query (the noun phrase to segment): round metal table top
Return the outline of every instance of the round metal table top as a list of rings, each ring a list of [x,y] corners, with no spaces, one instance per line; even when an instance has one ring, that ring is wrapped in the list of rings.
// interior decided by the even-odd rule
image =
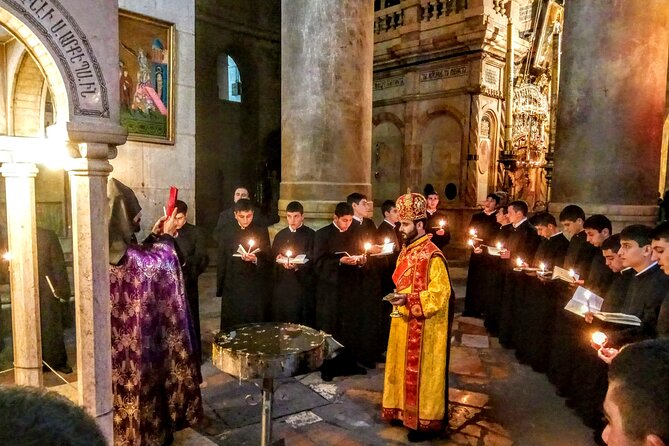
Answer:
[[[233,327],[216,335],[212,350],[212,359],[215,366],[225,372],[241,379],[268,378],[285,378],[316,370],[322,363],[325,356],[325,334],[305,326],[291,323],[256,323]]]

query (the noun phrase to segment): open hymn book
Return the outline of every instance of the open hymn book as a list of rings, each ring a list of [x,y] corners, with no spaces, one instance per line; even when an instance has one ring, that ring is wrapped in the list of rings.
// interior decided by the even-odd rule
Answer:
[[[584,317],[586,313],[592,313],[594,317],[605,322],[617,324],[639,326],[641,325],[641,321],[637,316],[619,313],[600,312],[604,299],[583,287],[579,286],[574,293],[571,300],[567,304],[564,309],[580,316]]]
[[[255,254],[261,250],[257,247],[249,252],[240,244],[238,246],[237,252],[232,256],[237,257],[241,257],[245,255]]]
[[[395,243],[394,242],[390,242],[382,245],[381,246],[382,250],[378,253],[372,254],[369,255],[374,256],[383,256],[392,254],[394,251],[394,247]]]
[[[294,257],[290,257],[289,259],[285,257],[278,258],[276,259],[276,263],[282,264],[286,264],[290,261],[291,264],[300,265],[307,263],[310,260],[306,258],[306,254],[301,254]]]
[[[557,266],[554,266],[552,280],[559,279],[565,281],[569,283],[574,283],[579,279],[579,275]]]

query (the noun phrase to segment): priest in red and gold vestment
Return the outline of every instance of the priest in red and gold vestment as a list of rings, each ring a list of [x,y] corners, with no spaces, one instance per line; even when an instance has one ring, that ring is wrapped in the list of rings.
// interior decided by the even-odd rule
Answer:
[[[399,215],[404,246],[399,256],[393,278],[397,291],[390,302],[398,307],[401,316],[392,319],[387,351],[382,408],[382,418],[396,423],[400,422],[409,429],[408,441],[422,441],[442,433],[447,425],[448,377],[449,343],[453,308],[451,286],[445,259],[439,248],[430,241],[431,236],[426,233],[426,200],[421,194],[409,193],[398,198],[396,204]]]

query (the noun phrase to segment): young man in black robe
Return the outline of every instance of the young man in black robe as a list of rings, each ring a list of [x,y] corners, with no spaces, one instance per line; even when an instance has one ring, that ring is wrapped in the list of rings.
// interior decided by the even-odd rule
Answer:
[[[377,229],[376,240],[378,244],[384,244],[386,241],[394,243],[394,250],[392,254],[380,258],[380,281],[381,285],[380,292],[381,297],[386,295],[394,291],[395,285],[392,279],[400,249],[400,244],[401,236],[399,232],[399,218],[395,202],[391,200],[385,200],[381,207],[384,218]],[[392,311],[392,305],[388,302],[382,300],[382,309],[380,315],[380,340],[387,339],[389,334],[391,317],[390,319],[389,315]],[[386,346],[382,346],[382,352]]]
[[[274,284],[272,302],[272,320],[279,322],[291,322],[306,325],[312,327],[315,323],[315,307],[312,274],[315,235],[315,231],[303,224],[304,216],[303,206],[300,202],[294,201],[288,204],[286,210],[287,227],[278,232],[274,239],[272,246],[273,259],[282,260],[286,263],[274,263]],[[290,259],[300,255],[306,255],[308,262],[304,264],[291,263]]]
[[[243,185],[237,185],[233,194],[233,205],[225,209],[220,213],[214,233],[214,239],[219,241],[220,233],[226,225],[235,223],[234,208],[234,204],[238,202],[241,199],[251,200],[249,189]],[[260,211],[256,206],[252,205],[252,209],[254,214],[254,221],[256,226],[268,226],[262,216]]]
[[[540,242],[536,229],[529,222],[527,218],[528,206],[524,201],[517,200],[509,204],[507,213],[513,229],[507,240],[506,250],[499,254],[501,258],[510,261],[506,270],[506,276],[501,304],[499,340],[503,346],[510,347],[514,345],[514,329],[522,322],[516,319],[519,306],[519,299],[523,292],[522,285],[524,276],[522,272],[513,271],[513,267],[517,267],[517,262],[528,265],[532,265],[534,256]]]
[[[488,270],[491,266],[492,261],[489,256],[485,255],[479,250],[474,250],[470,256],[468,270],[466,289],[465,304],[463,316],[474,317],[481,318],[485,299],[485,291],[484,280]],[[498,195],[491,193],[487,197],[482,211],[474,214],[471,219],[469,227],[469,232],[470,236],[482,239],[479,241],[475,241],[475,245],[481,244],[486,245],[494,245],[493,238],[496,234],[499,227],[495,216],[500,199]]]
[[[571,239],[565,260],[564,268],[569,269],[574,269],[580,278],[584,279],[588,277],[590,267],[593,257],[598,254],[598,249],[587,241],[587,235],[583,227],[585,219],[585,214],[582,208],[576,205],[568,205],[560,212],[559,219],[563,227],[563,232]]]
[[[352,295],[357,296],[355,300],[358,312],[354,315],[350,315],[341,321],[346,324],[346,336],[351,332],[364,333],[364,336],[357,336],[357,340],[350,338],[350,348],[360,363],[369,368],[374,368],[377,360],[385,349],[385,339],[381,335],[380,319],[384,308],[382,299],[380,270],[383,265],[383,259],[371,255],[380,252],[380,248],[376,243],[376,227],[373,221],[366,216],[370,213],[370,203],[365,195],[356,192],[350,194],[347,198],[347,203],[353,208],[353,220],[349,229],[357,247],[356,254],[364,253],[366,257],[365,263],[350,273],[351,283],[356,285],[351,288]]]
[[[254,224],[254,212],[251,202],[247,199],[239,199],[234,206],[234,222],[223,226],[220,235],[218,253],[217,278],[217,291],[216,296],[221,297],[221,330],[235,325],[267,321],[268,287],[271,275],[271,250],[267,228]],[[241,244],[247,254],[239,254],[238,249]],[[257,253],[251,254],[255,249],[259,249]]]
[[[606,261],[601,249],[602,243],[612,235],[612,226],[611,222],[606,216],[599,214],[594,214],[586,219],[583,226],[586,236],[586,241],[598,249],[598,253],[594,255],[590,267],[590,271],[588,276],[585,280],[585,284],[588,289],[600,295],[606,294],[614,277],[614,273],[606,265]]]
[[[181,200],[177,200],[175,206],[177,210],[175,217],[176,228],[178,232],[175,241],[181,255],[180,258],[182,262],[181,268],[184,276],[186,297],[188,301],[195,331],[197,345],[197,349],[195,353],[201,364],[202,360],[202,352],[201,333],[199,309],[199,299],[198,278],[205,270],[209,263],[206,238],[201,229],[194,225],[187,222],[188,210],[187,204]]]
[[[493,337],[499,335],[499,323],[501,308],[502,291],[504,287],[504,283],[509,260],[505,260],[498,256],[490,256],[491,266],[484,280],[485,289],[484,296],[486,296],[484,309],[485,319],[485,326]],[[496,220],[500,226],[496,235],[493,239],[495,245],[499,244],[503,247],[512,231],[513,227],[509,220],[507,212],[508,210],[507,205],[499,208],[496,214]],[[489,255],[486,248],[477,247],[475,250],[481,250],[484,255]]]
[[[330,334],[346,348],[334,358],[325,362],[321,368],[321,377],[328,382],[335,376],[367,372],[364,368],[356,366],[354,356],[349,348],[352,340],[353,345],[361,334],[349,332],[349,326],[354,325],[358,312],[355,289],[358,268],[366,261],[360,254],[356,239],[349,230],[353,220],[353,209],[347,202],[337,203],[332,223],[316,231],[315,238],[314,256],[316,279],[316,328]]]
[[[449,244],[451,236],[448,224],[448,220],[444,212],[438,210],[439,196],[437,192],[431,184],[427,184],[424,189],[424,195],[427,201],[427,210],[428,221],[425,229],[427,233],[432,235],[431,241],[444,252],[445,247]]]

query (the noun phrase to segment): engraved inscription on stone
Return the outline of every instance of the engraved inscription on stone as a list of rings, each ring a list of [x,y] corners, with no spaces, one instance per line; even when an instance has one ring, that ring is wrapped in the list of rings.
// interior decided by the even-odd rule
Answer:
[[[498,89],[499,85],[499,69],[492,67],[486,66],[484,70],[484,78],[483,80],[484,84],[493,89]]]
[[[74,106],[73,114],[104,117],[109,117],[109,108],[106,85],[100,67],[87,38],[69,12],[56,0],[4,0],[3,3],[17,16],[30,23],[42,42],[48,47],[61,66],[64,77],[65,83],[71,91],[70,96]]]
[[[404,76],[397,76],[383,79],[375,80],[374,83],[374,91],[390,88],[399,87],[404,85]]]
[[[459,65],[457,66],[449,67],[427,71],[420,73],[420,81],[423,82],[455,77],[467,75],[468,71],[468,65]]]

